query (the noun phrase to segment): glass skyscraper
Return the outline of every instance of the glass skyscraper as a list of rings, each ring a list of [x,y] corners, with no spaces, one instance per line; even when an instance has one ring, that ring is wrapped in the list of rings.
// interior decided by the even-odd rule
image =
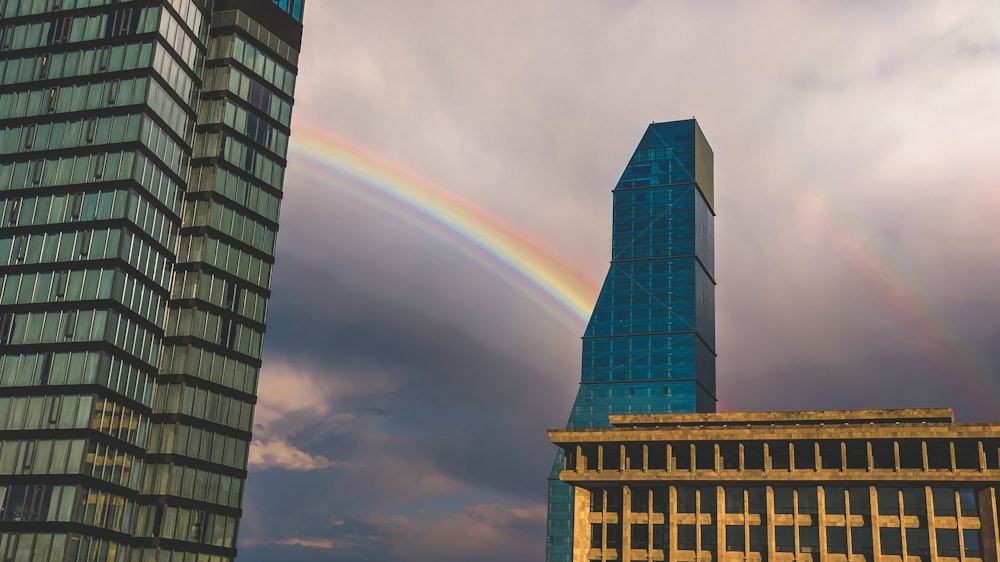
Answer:
[[[302,25],[303,0],[0,0],[0,561],[80,561],[220,562],[234,559],[264,329]]]
[[[715,412],[714,231],[713,153],[696,120],[650,124],[613,191],[612,259],[608,273],[583,338],[582,377],[578,394],[567,424],[568,429],[609,427],[608,415]],[[547,562],[570,562],[573,551],[573,487],[558,478],[565,464],[561,449],[549,477]]]

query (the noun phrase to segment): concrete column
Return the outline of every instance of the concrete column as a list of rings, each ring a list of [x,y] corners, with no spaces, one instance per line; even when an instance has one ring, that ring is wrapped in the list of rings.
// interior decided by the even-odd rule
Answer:
[[[817,486],[818,505],[817,514],[817,524],[819,531],[819,558],[820,562],[824,562],[828,559],[827,552],[827,539],[825,530],[827,522],[825,501],[826,497],[826,492],[825,488],[821,486]]]
[[[622,533],[620,549],[621,554],[619,558],[622,562],[631,562],[631,527],[632,487],[629,485],[624,485],[622,491],[622,508],[620,522]]]
[[[938,559],[938,551],[936,537],[936,522],[934,513],[934,509],[932,489],[930,486],[925,486],[925,492],[926,502],[928,506],[927,523],[929,543],[929,547],[931,551],[931,561],[936,562]],[[924,443],[924,457],[925,467],[927,466],[926,443]]]
[[[589,558],[588,554],[591,542],[590,502],[590,491],[580,487],[574,486],[574,513],[573,562],[589,562]]]
[[[774,492],[772,486],[766,486],[766,511],[767,515],[766,520],[767,527],[766,532],[768,551],[767,556],[768,560],[774,560],[777,554],[775,547],[775,517]],[[765,463],[770,464],[769,460]]]
[[[869,486],[869,499],[871,506],[871,514],[870,521],[872,533],[872,545],[875,559],[880,558],[881,548],[881,542],[878,521],[879,517],[878,508],[878,503],[876,489],[874,486]],[[872,462],[871,455],[871,447],[869,441],[869,457],[870,467]]]

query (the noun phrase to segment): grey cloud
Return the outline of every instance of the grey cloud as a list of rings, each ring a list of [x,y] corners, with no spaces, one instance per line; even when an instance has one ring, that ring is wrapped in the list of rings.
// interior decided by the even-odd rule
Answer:
[[[310,3],[295,120],[355,140],[490,210],[599,281],[608,265],[611,189],[648,121],[697,115],[716,152],[719,393],[727,409],[783,409],[953,405],[962,419],[989,418],[996,395],[1000,262],[995,232],[997,131],[1000,70],[990,62],[998,18],[987,1],[978,5],[883,3],[721,5],[701,2],[549,2]],[[307,371],[330,404],[321,414],[285,411],[271,429],[298,449],[342,464],[299,474],[276,469],[250,474],[241,560],[443,560],[448,548],[424,541],[403,556],[405,544],[461,518],[486,522],[462,552],[467,559],[494,560],[497,540],[522,546],[524,559],[537,558],[545,545],[541,516],[496,518],[497,513],[538,508],[553,451],[543,431],[565,421],[579,376],[580,330],[570,332],[489,271],[448,245],[379,208],[297,172],[291,155],[265,357]],[[380,376],[391,383],[380,390],[339,398],[338,384]],[[958,344],[959,356],[937,347],[936,336]]]

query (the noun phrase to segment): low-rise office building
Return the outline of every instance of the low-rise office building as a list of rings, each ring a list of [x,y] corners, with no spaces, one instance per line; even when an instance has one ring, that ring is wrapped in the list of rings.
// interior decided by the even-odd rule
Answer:
[[[580,561],[816,561],[997,561],[997,494],[1000,483],[1000,423],[956,423],[951,409],[793,412],[611,415],[611,428],[551,429],[549,439],[562,449],[565,461],[558,479],[573,486],[573,561]]]

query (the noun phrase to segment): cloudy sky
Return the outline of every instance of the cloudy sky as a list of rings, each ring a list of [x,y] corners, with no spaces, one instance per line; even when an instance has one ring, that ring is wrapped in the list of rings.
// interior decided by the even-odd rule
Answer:
[[[583,317],[552,305],[532,276],[546,267],[582,280],[582,295],[594,299],[609,262],[611,190],[648,122],[697,117],[715,151],[719,409],[732,410],[952,406],[960,420],[995,419],[1000,389],[1000,188],[1000,103],[1000,6],[995,2],[793,2],[312,0],[308,6],[277,261],[241,538],[240,560],[427,562],[541,560],[544,552],[545,480],[554,452],[544,430],[565,424],[578,382]],[[543,257],[541,261],[497,260],[475,235],[491,225],[454,227],[432,213],[441,197],[459,201],[468,215],[506,227]],[[352,168],[350,152],[363,155],[368,168]],[[323,136],[335,140],[306,149],[306,140]]]

